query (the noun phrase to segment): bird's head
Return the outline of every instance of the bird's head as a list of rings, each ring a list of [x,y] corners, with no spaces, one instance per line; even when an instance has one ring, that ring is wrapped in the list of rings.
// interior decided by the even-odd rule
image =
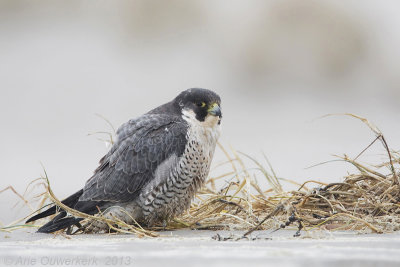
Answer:
[[[182,92],[174,99],[174,103],[178,105],[183,114],[190,117],[194,117],[199,122],[208,126],[213,126],[220,123],[222,117],[221,108],[221,100],[219,96],[214,92],[210,90],[198,88],[192,88]]]

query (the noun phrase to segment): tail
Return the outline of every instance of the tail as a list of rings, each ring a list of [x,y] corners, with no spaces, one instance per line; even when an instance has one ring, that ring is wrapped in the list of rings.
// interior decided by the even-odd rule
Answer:
[[[39,228],[37,232],[42,233],[50,233],[67,228],[76,224],[79,228],[80,226],[79,222],[84,219],[82,218],[76,218],[71,216],[67,217],[64,217],[67,215],[65,211],[63,211],[52,220],[47,223],[41,227]]]
[[[83,218],[67,217],[67,212],[63,210],[54,205],[48,209],[28,219],[26,222],[27,223],[55,214],[57,211],[61,211],[58,215],[49,222],[44,225],[38,229],[38,232],[43,233],[49,233],[64,229],[70,226],[79,224],[82,219]],[[83,192],[83,188],[81,190],[70,196],[61,202],[69,207],[73,208],[78,201]]]

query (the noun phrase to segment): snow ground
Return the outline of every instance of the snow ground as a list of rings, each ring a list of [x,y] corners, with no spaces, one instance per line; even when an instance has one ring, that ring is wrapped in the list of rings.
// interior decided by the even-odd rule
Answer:
[[[127,266],[244,266],[325,266],[400,266],[400,233],[386,234],[368,234],[358,235],[352,232],[316,232],[310,237],[293,238],[293,231],[285,230],[277,232],[271,235],[266,232],[253,233],[253,237],[265,237],[254,241],[215,241],[211,237],[218,233],[222,236],[229,236],[232,232],[220,231],[197,231],[185,230],[170,232],[162,232],[163,237],[153,238],[139,238],[129,235],[80,235],[67,237],[33,233],[33,230],[21,230],[11,233],[0,233],[0,266],[52,266],[56,265],[69,266],[114,266],[118,265]],[[266,239],[267,235],[273,239]]]

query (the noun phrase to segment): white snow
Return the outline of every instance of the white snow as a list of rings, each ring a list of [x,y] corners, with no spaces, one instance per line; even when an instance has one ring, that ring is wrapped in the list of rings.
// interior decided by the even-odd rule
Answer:
[[[215,241],[211,237],[218,233],[223,236],[229,236],[232,232],[220,231],[199,231],[185,230],[170,232],[162,232],[162,237],[154,238],[139,238],[129,235],[79,235],[66,237],[35,233],[31,230],[20,230],[15,233],[0,233],[0,265],[27,265],[31,266],[50,265],[114,266],[118,265],[129,266],[197,266],[300,266],[400,266],[400,233],[378,235],[372,234],[357,235],[353,232],[319,232],[311,238],[305,232],[303,237],[297,238],[293,237],[294,232],[288,230],[277,232],[271,235],[266,232],[257,232],[252,235],[265,238],[252,241],[247,240],[235,241]],[[240,231],[234,233],[240,236]]]

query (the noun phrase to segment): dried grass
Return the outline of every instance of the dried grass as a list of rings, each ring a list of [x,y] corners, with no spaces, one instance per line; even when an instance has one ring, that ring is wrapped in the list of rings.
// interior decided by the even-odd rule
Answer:
[[[268,229],[277,230],[296,223],[299,230],[303,229],[307,231],[314,229],[341,230],[355,230],[361,232],[369,232],[382,233],[400,230],[400,203],[399,170],[394,166],[400,163],[400,153],[390,151],[386,141],[379,129],[364,118],[351,114],[343,114],[359,119],[369,127],[376,135],[375,141],[380,140],[387,152],[388,162],[376,166],[368,167],[357,162],[358,157],[351,159],[345,155],[337,159],[351,164],[358,169],[360,173],[347,175],[342,182],[326,184],[312,180],[304,182],[297,190],[287,191],[283,190],[280,181],[267,160],[268,170],[258,161],[243,153],[239,153],[232,149],[230,154],[224,147],[218,145],[228,159],[224,164],[230,164],[232,170],[222,175],[208,179],[202,190],[198,193],[189,210],[179,217],[174,219],[166,228],[160,226],[149,229],[145,229],[138,225],[129,225],[119,220],[106,218],[100,214],[95,216],[88,215],[72,209],[62,204],[52,191],[46,174],[45,178],[47,194],[42,196],[42,207],[47,196],[52,202],[75,216],[83,217],[86,221],[99,220],[107,224],[114,232],[135,234],[139,236],[159,236],[158,230],[170,230],[187,228],[194,229],[218,229],[245,230],[244,238],[257,229]],[[245,165],[244,158],[254,163],[262,176],[254,177],[249,169]],[[269,185],[268,189],[261,189],[257,182],[262,179],[266,179]],[[217,190],[216,186],[221,178],[228,179],[227,183]],[[0,229],[8,230],[24,226],[14,224]],[[378,171],[385,167],[389,170],[388,175]],[[315,184],[316,188],[308,189],[309,184]]]

